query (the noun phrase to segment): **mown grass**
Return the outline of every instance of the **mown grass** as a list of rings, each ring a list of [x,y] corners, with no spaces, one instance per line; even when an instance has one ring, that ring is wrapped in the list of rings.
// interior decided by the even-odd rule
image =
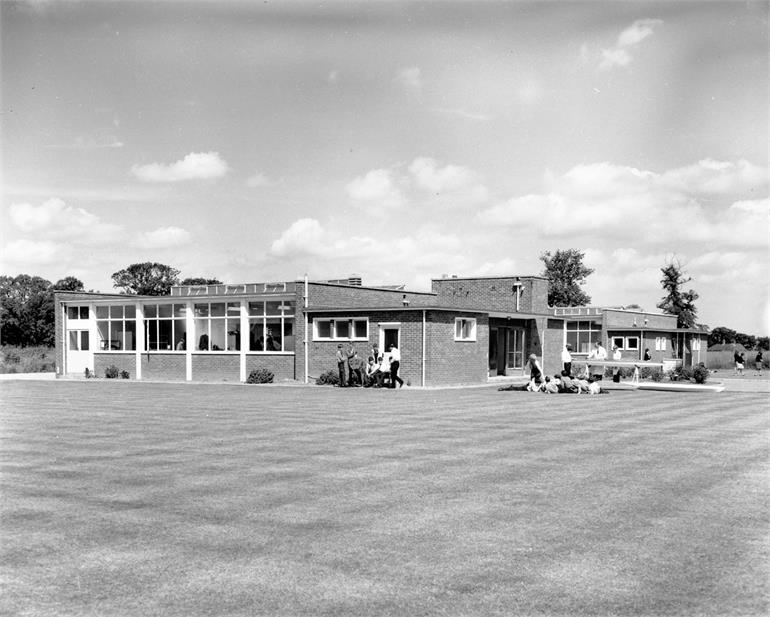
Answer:
[[[760,615],[768,612],[768,411],[766,395],[680,395],[617,391],[598,397],[499,392],[494,389],[374,391],[305,387],[255,387],[117,382],[3,383],[0,446],[2,501],[0,507],[0,613],[24,615],[606,615]]]

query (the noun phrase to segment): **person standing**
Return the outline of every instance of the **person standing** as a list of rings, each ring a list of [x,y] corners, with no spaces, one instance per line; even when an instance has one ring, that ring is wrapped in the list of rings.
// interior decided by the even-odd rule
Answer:
[[[530,383],[528,387],[533,391],[538,391],[544,382],[544,373],[542,368],[538,361],[536,354],[531,354],[528,359],[528,363],[530,368]]]
[[[600,341],[597,341],[593,350],[588,354],[588,360],[594,359],[603,362],[607,360],[607,352]],[[604,365],[600,366],[591,366],[590,372],[595,380],[602,380],[604,371]]]
[[[755,359],[755,363],[756,375],[761,377],[762,373],[763,353],[761,348],[757,348],[757,353]]]
[[[738,375],[743,376],[744,364],[744,358],[743,354],[736,349],[734,352],[735,374]]]
[[[346,378],[347,366],[348,362],[347,359],[347,355],[344,353],[342,344],[338,344],[337,349],[336,355],[336,359],[338,367],[339,377],[339,387],[346,387]]]
[[[346,354],[347,355],[348,371],[348,385],[351,387],[355,385],[355,372],[353,359],[356,357],[356,351],[354,346],[352,342],[347,345],[348,346]]]
[[[613,361],[620,361],[622,358],[622,354],[619,348],[615,345],[613,345]],[[616,366],[617,367],[613,367],[612,374],[614,383],[620,383],[620,368]]]
[[[563,370],[568,374],[566,375],[571,375],[572,361],[571,350],[572,352],[572,347],[570,344],[566,344],[562,352],[561,356],[563,365]]]
[[[394,344],[390,344],[390,388],[396,389],[396,384],[398,381],[398,387],[403,387],[404,381],[399,377],[398,373],[401,359],[400,352]]]
[[[364,385],[364,364],[363,359],[359,357],[356,351],[354,349],[353,357],[348,360],[349,367],[351,372],[350,377],[350,386],[363,387]]]
[[[645,348],[644,353],[643,359],[646,363],[646,361],[650,361],[652,358],[651,353],[649,348]]]

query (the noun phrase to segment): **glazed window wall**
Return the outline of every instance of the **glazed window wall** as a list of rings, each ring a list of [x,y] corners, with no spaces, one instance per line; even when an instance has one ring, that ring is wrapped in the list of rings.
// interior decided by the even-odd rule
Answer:
[[[218,302],[214,303],[194,303],[194,320],[195,334],[197,338],[195,349],[199,351],[235,351],[240,350],[240,302]]]
[[[295,351],[294,320],[296,305],[295,301],[281,300],[266,300],[248,302],[249,328],[249,351],[256,352],[291,352]]]
[[[581,354],[588,354],[591,350],[595,342],[601,341],[601,323],[590,321],[572,321],[566,323],[566,343],[571,345],[574,353]]]
[[[97,330],[100,350],[119,350],[123,351],[136,350],[136,311],[134,305],[113,305],[109,306],[96,306]]]
[[[145,320],[145,334],[146,342],[145,349],[150,351],[163,350],[185,350],[187,345],[186,306],[182,304],[146,304],[143,308]]]

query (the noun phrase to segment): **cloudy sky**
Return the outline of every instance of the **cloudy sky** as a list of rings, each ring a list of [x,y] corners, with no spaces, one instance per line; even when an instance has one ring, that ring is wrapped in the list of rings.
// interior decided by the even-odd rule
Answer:
[[[448,3],[344,2],[4,2],[0,3],[2,31],[2,274],[30,273],[54,280],[73,274],[94,290],[113,291],[110,274],[133,262],[157,261],[178,267],[184,276],[209,276],[233,283],[362,275],[365,284],[400,283],[428,290],[432,276],[542,273],[542,252],[578,247],[595,270],[586,287],[595,304],[654,306],[661,299],[660,266],[676,258],[692,278],[701,322],[766,336],[769,332],[770,205],[768,195],[768,2],[454,2]]]

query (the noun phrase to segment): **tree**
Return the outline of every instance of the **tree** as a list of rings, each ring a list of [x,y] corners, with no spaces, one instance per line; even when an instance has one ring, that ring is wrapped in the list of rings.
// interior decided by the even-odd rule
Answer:
[[[42,345],[52,346],[54,342],[54,314],[53,288],[49,281],[40,277],[21,274],[15,277],[0,276],[0,343],[19,346]]]
[[[545,270],[542,274],[549,280],[548,293],[548,306],[580,306],[590,304],[591,298],[580,287],[594,270],[583,265],[584,253],[576,249],[568,249],[566,250],[558,250],[552,255],[548,250],[539,256],[545,265]]]
[[[719,327],[713,328],[709,334],[708,341],[708,347],[720,344],[730,344],[735,342],[737,333],[735,330],[725,327]]]
[[[112,274],[115,288],[122,288],[124,293],[131,294],[156,296],[161,295],[168,295],[172,286],[178,284],[179,271],[173,267],[155,262],[145,262],[130,265],[126,268]]]
[[[656,305],[666,313],[677,316],[677,328],[695,328],[697,311],[694,302],[700,297],[694,290],[682,291],[682,287],[693,279],[686,277],[682,267],[678,262],[673,260],[661,269],[663,276],[660,282],[667,295]]]
[[[766,337],[758,337],[756,341],[757,347],[770,352],[770,337],[764,336]]]
[[[73,276],[68,276],[58,281],[53,285],[53,289],[59,291],[72,291],[76,292],[81,291],[85,291],[84,285],[82,281]]]
[[[222,281],[215,278],[194,277],[184,279],[178,284],[183,285],[211,285],[222,284]]]

